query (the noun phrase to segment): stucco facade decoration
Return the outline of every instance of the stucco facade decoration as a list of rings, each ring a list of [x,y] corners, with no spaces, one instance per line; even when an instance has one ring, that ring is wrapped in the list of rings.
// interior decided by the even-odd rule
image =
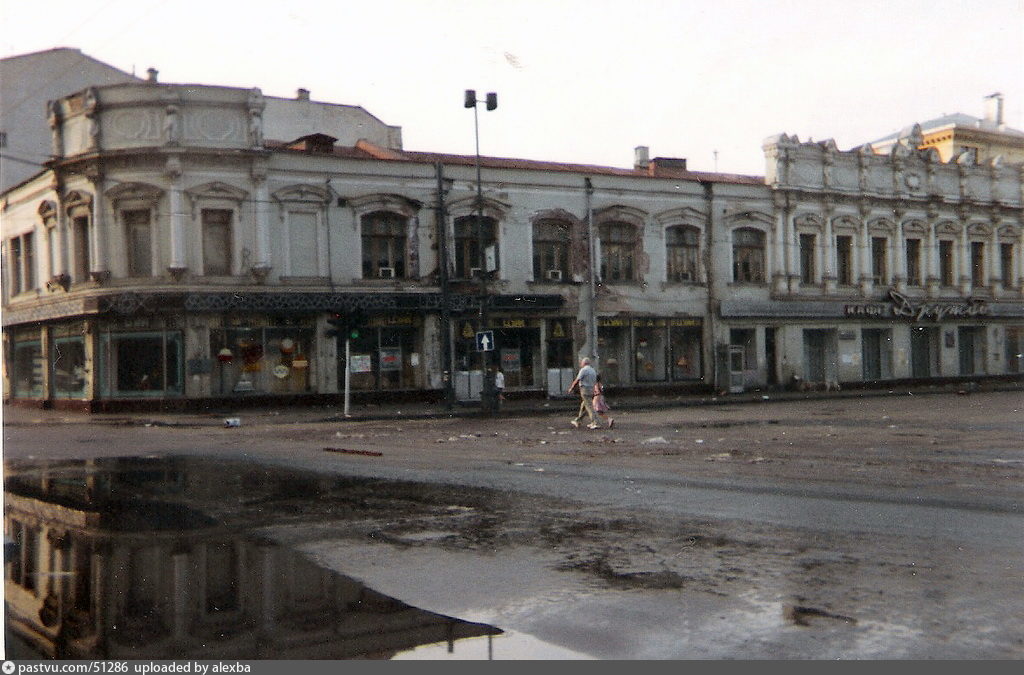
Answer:
[[[55,157],[48,170],[2,195],[4,271],[4,396],[11,400],[56,406],[203,405],[213,400],[330,400],[349,386],[357,398],[477,399],[483,377],[475,333],[492,330],[508,394],[528,396],[562,396],[580,355],[593,357],[612,388],[678,391],[790,386],[796,382],[868,383],[910,378],[1014,376],[1021,374],[1022,303],[1021,168],[1000,163],[942,162],[935,154],[901,142],[889,155],[778,136],[768,140],[766,177],[688,171],[683,159],[655,157],[638,147],[632,168],[619,168],[482,157],[483,204],[477,205],[475,157],[402,150],[398,130],[355,108],[265,97],[258,89],[148,83],[88,88],[51,104]],[[914,304],[985,304],[986,314],[937,310],[916,321],[843,309],[891,302],[890,289]],[[483,287],[481,239],[497,265]],[[480,325],[480,302],[487,302],[488,325]]]

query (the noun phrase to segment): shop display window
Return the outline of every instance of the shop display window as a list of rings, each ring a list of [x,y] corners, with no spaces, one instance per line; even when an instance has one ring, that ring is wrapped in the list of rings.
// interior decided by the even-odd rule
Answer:
[[[13,357],[12,387],[14,396],[24,398],[37,398],[43,396],[45,361],[39,340],[15,341],[13,349]]]
[[[103,335],[101,343],[101,392],[107,396],[151,397],[183,394],[182,335],[178,332],[153,331],[132,333],[110,333]]]
[[[303,393],[311,389],[313,329],[299,326],[277,326],[273,327],[241,327],[210,330],[210,347],[214,360],[212,388],[214,393],[220,395],[232,395],[253,393],[272,394]]]
[[[54,398],[81,398],[85,396],[86,390],[86,365],[85,342],[82,337],[68,337],[66,338],[56,338],[53,343],[51,360],[53,377],[52,391]]]

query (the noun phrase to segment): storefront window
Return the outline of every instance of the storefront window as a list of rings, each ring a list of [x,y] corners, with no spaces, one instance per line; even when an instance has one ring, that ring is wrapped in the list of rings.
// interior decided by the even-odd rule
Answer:
[[[677,326],[673,325],[670,329],[670,338],[672,365],[671,374],[674,381],[697,379],[702,378],[702,332],[700,326]]]
[[[641,320],[639,325],[635,328],[635,369],[637,382],[648,382],[665,381],[667,377],[667,358],[668,354],[666,325],[664,319]]]
[[[252,393],[275,394],[300,393],[310,391],[311,372],[315,371],[312,360],[313,329],[299,326],[276,326],[272,327],[242,327],[210,330],[211,352],[214,356],[213,387],[214,394],[225,395]]]
[[[351,362],[350,385],[353,390],[393,390],[414,389],[417,385],[417,373],[422,366],[422,356],[416,348],[416,328],[411,317],[378,317],[371,320],[369,326],[360,328],[358,337],[350,341]],[[344,343],[340,342],[339,354],[339,382],[343,385],[345,373]]]
[[[510,320],[523,326],[495,329],[495,345],[499,366],[505,374],[505,388],[533,387],[541,382],[540,376],[533,371],[536,363],[539,367],[540,329],[528,326],[526,320]]]
[[[86,363],[84,339],[80,337],[56,338],[53,344],[53,352],[51,360],[53,367],[53,398],[81,398],[85,396],[86,381],[85,372]]]
[[[108,334],[103,336],[101,352],[101,390],[104,395],[141,397],[175,395],[182,394],[182,338],[179,332],[155,332]]]
[[[1018,326],[1006,328],[1005,353],[1007,372],[1012,373],[1019,373],[1024,372],[1024,327]]]
[[[13,350],[14,354],[12,387],[14,396],[26,398],[39,397],[43,396],[43,384],[45,361],[41,349],[41,342],[37,340],[15,342]]]
[[[607,385],[628,384],[630,376],[629,365],[632,360],[630,353],[630,327],[627,319],[604,319],[599,322],[598,331],[598,351],[600,358],[599,364],[603,383]]]

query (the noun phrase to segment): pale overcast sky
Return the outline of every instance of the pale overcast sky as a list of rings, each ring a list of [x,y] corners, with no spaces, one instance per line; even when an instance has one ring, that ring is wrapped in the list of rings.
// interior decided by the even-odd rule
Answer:
[[[716,170],[724,172],[763,174],[762,140],[775,133],[798,134],[802,140],[832,138],[845,150],[911,124],[954,112],[982,116],[984,96],[999,91],[1006,96],[1006,123],[1024,130],[1024,0],[638,0],[381,0],[367,1],[275,0],[52,0],[42,3],[0,0],[0,55],[7,56],[61,46],[73,47],[117,67],[143,75],[148,67],[157,67],[161,81],[260,87],[266,95],[291,97],[299,86],[309,89],[314,100],[359,105],[389,124],[401,126],[406,149],[469,154],[473,153],[473,112],[462,107],[463,89],[498,92],[499,109],[481,113],[481,154],[629,167],[637,144],[650,146],[652,156],[687,157],[692,170]]]

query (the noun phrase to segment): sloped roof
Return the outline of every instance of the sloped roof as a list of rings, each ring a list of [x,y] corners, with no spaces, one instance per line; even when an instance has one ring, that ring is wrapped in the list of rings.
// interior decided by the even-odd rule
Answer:
[[[1024,137],[1024,131],[1011,128],[1004,125],[1000,127],[989,121],[963,113],[952,113],[920,123],[921,130],[925,133],[938,128],[953,126],[962,128],[977,129],[991,132]],[[913,125],[909,125],[899,131],[873,141],[872,145],[895,141],[908,135]]]

